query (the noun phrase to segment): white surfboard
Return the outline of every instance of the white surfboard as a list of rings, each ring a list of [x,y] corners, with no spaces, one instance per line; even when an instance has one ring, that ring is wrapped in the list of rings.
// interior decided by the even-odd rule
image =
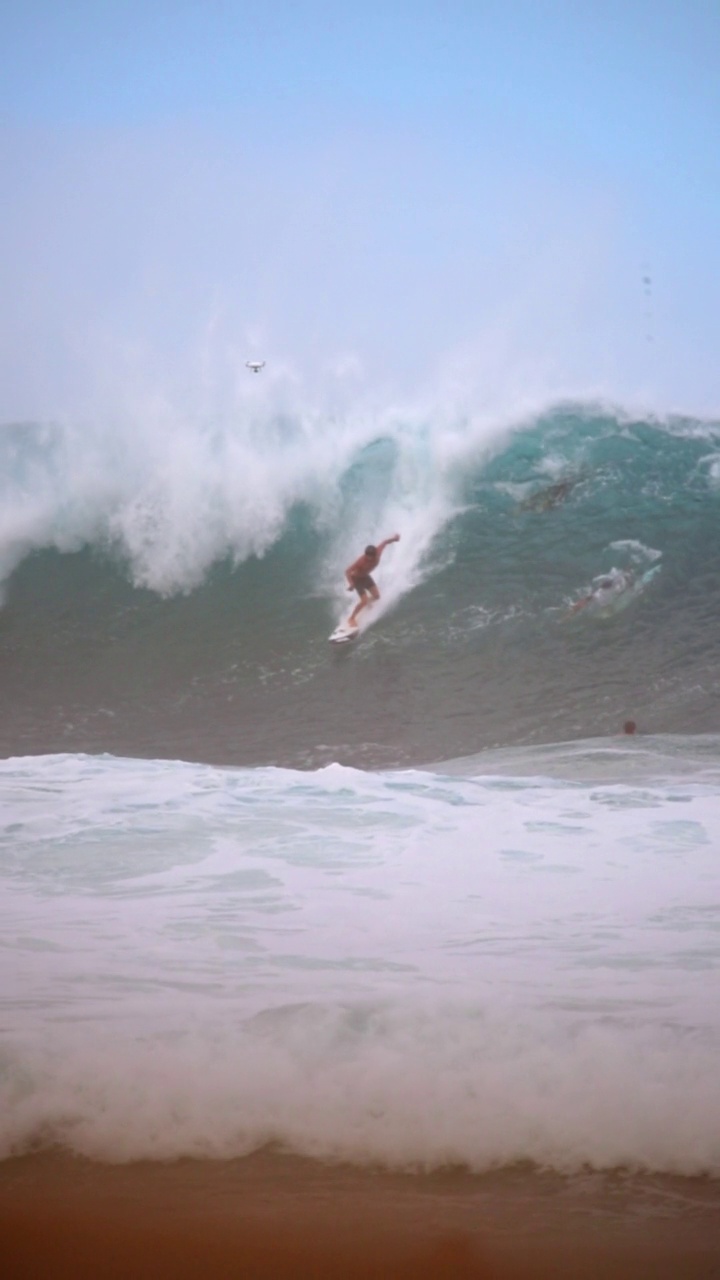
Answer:
[[[359,636],[359,628],[356,627],[352,628],[341,622],[328,638],[331,643],[338,644],[345,644],[353,641]]]

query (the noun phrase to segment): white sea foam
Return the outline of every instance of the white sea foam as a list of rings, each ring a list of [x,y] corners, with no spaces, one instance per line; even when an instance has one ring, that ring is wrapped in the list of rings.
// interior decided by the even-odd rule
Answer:
[[[477,759],[462,770],[368,774],[335,765],[312,774],[72,756],[9,760],[2,764],[2,886],[6,915],[0,1008],[3,1028],[0,1153],[54,1141],[103,1160],[240,1155],[272,1139],[300,1152],[424,1168],[458,1160],[477,1170],[523,1158],[561,1169],[623,1165],[683,1173],[720,1172],[720,1115],[716,1077],[720,1014],[712,985],[720,962],[720,789],[714,757],[692,782],[666,753],[636,775],[606,761],[585,781],[593,748],[565,747],[564,778],[547,777],[539,751],[533,777]]]

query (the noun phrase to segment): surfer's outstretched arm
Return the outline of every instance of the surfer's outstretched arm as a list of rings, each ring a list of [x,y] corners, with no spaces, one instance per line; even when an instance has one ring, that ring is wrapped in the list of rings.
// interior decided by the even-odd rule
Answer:
[[[387,546],[400,540],[400,535],[397,533],[378,543],[377,550],[378,559]]]
[[[384,550],[387,546],[400,540],[400,535],[396,533],[375,546],[370,545],[363,554],[345,570],[349,590],[355,589],[355,576],[366,574],[376,567]]]

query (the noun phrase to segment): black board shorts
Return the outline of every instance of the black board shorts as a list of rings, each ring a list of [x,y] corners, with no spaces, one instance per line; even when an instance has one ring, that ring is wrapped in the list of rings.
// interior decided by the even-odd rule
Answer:
[[[353,587],[361,597],[373,589],[376,589],[376,585],[371,575],[365,575],[353,578]]]

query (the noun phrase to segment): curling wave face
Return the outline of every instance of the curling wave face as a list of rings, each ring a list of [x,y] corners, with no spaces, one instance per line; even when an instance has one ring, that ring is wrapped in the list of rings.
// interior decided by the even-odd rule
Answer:
[[[720,427],[690,420],[644,420],[593,407],[565,406],[514,426],[390,412],[337,420],[310,414],[247,412],[241,425],[155,424],[149,433],[20,425],[0,429],[3,512],[0,563],[6,583],[0,634],[4,702],[0,747],[5,753],[82,750],[311,767],[334,759],[369,766],[448,759],[488,746],[614,733],[629,715],[650,732],[701,731],[717,725],[720,673],[714,639],[719,584]],[[383,597],[361,642],[348,653],[330,653],[326,637],[349,606],[342,571],[363,545],[398,528],[403,541],[386,554],[377,577]],[[580,611],[568,626],[557,625],[600,576],[631,571],[637,580],[655,569],[651,582],[619,611]]]

